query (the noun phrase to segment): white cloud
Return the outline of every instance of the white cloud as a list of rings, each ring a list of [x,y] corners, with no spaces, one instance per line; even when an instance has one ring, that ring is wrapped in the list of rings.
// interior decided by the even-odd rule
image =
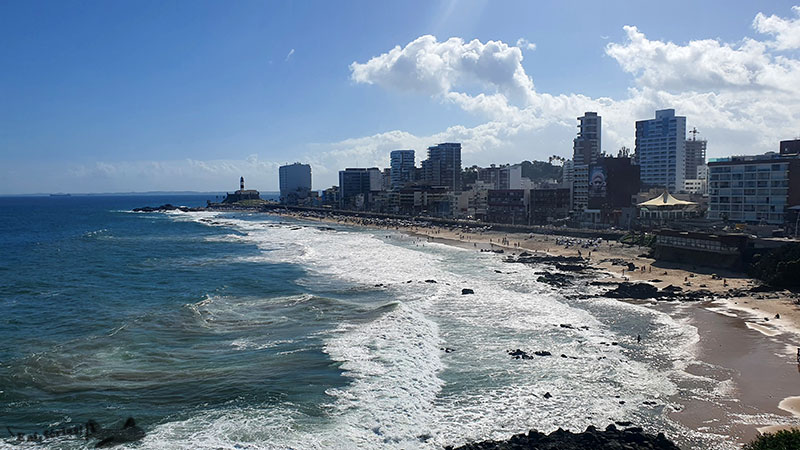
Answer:
[[[622,145],[633,147],[634,121],[653,117],[655,109],[670,108],[687,117],[689,126],[696,126],[709,141],[709,157],[775,150],[779,140],[795,138],[800,115],[800,60],[787,50],[800,48],[800,7],[792,8],[796,18],[756,15],[752,27],[764,35],[762,39],[743,38],[735,43],[706,38],[680,43],[649,39],[636,26],[625,26],[626,40],[605,45],[605,51],[633,81],[625,96],[620,98],[592,97],[578,92],[558,94],[537,91],[532,78],[523,65],[523,50],[534,45],[521,38],[513,45],[498,41],[468,41],[455,37],[440,42],[428,34],[364,61],[350,64],[351,78],[356,84],[368,84],[395,91],[421,93],[443,103],[454,105],[484,121],[473,128],[454,124],[439,132],[425,135],[396,130],[329,143],[307,144],[306,149],[297,149],[298,160],[312,164],[314,187],[319,189],[338,183],[337,170],[355,166],[387,167],[389,151],[401,148],[417,149],[417,160],[424,158],[427,146],[446,141],[463,142],[464,165],[515,162],[525,159],[544,159],[553,154],[569,156],[577,118],[586,111],[597,111],[603,118],[603,149],[612,154]],[[150,162],[107,162],[63,168],[30,167],[4,173],[0,163],[0,192],[13,193],[29,179],[47,180],[51,185],[26,189],[59,192],[70,180],[84,192],[99,190],[94,184],[98,179],[110,180],[103,191],[127,191],[146,184],[154,190],[201,190],[235,188],[240,175],[245,175],[249,186],[262,190],[277,190],[277,162],[260,160],[256,154],[239,159]]]
[[[695,90],[708,91],[740,90],[747,89],[760,90],[764,89],[782,91],[794,94],[798,91],[792,87],[800,82],[800,65],[798,61],[770,54],[765,43],[745,38],[741,44],[735,45],[708,39],[691,41],[685,45],[679,45],[671,42],[651,41],[634,26],[625,26],[628,41],[624,43],[609,43],[606,48],[606,53],[617,61],[625,71],[635,75],[638,85],[675,92],[682,92]]]
[[[374,84],[387,88],[420,92],[432,95],[445,95],[457,87],[478,87],[503,93],[511,101],[523,104],[531,100],[527,97],[533,90],[533,82],[522,66],[523,55],[520,49],[500,41],[481,42],[476,39],[469,42],[454,37],[440,43],[433,35],[423,35],[403,47],[396,46],[387,53],[374,57],[365,63],[353,62],[350,66],[352,79],[358,83]]]
[[[517,40],[516,45],[517,47],[533,51],[536,49],[536,45],[537,44],[529,42],[527,39],[521,38]]]
[[[800,48],[800,6],[794,6],[792,9],[797,17],[794,19],[786,19],[773,15],[767,17],[762,13],[758,13],[753,22],[753,28],[761,33],[775,35],[775,41],[766,43],[778,50],[787,50]]]
[[[295,49],[293,47],[288,53],[286,57],[285,56],[285,61],[288,61],[293,55],[295,53]]]
[[[404,147],[421,149],[440,141],[462,138],[466,164],[517,161],[524,158],[544,158],[553,154],[569,155],[577,117],[587,111],[596,111],[603,116],[605,150],[611,154],[622,145],[633,147],[634,121],[653,117],[655,109],[674,108],[678,114],[687,116],[690,126],[697,126],[709,141],[709,156],[761,152],[775,149],[779,140],[794,137],[800,115],[800,61],[775,51],[792,47],[798,21],[758,15],[754,22],[755,29],[775,36],[775,41],[744,38],[734,44],[713,39],[702,39],[679,43],[651,40],[635,26],[626,26],[627,41],[607,44],[605,51],[626,72],[634,75],[634,82],[625,98],[594,98],[577,93],[555,95],[536,91],[532,78],[523,67],[522,49],[529,44],[524,38],[517,41],[516,46],[497,41],[480,42],[451,38],[440,43],[435,37],[426,35],[363,62],[351,63],[351,79],[357,83],[377,85],[387,89],[427,94],[439,101],[453,104],[489,121],[474,128],[453,126],[441,133],[423,137],[405,135]],[[393,141],[381,134],[332,144],[344,148],[351,145],[362,150],[381,153],[385,160]],[[499,152],[510,155],[510,159],[502,160]]]

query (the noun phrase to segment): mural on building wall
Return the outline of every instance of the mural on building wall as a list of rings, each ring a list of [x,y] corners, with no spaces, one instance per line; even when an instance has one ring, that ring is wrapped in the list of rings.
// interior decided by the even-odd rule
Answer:
[[[606,195],[606,175],[605,168],[601,166],[593,166],[591,168],[589,182],[589,198],[604,198]]]

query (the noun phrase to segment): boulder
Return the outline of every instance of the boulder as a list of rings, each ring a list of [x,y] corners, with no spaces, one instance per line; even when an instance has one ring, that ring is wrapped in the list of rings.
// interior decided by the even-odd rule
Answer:
[[[623,282],[616,288],[607,292],[604,296],[612,298],[620,298],[641,299],[656,298],[660,296],[658,288],[648,283],[640,283]]]

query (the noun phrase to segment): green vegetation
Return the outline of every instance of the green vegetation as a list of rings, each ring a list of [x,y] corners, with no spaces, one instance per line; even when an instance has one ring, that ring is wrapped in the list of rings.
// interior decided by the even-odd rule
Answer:
[[[554,165],[549,162],[541,161],[524,161],[520,163],[522,177],[528,178],[533,182],[541,182],[549,180],[555,180],[559,183],[562,179],[562,166],[558,165]],[[476,182],[478,175],[478,166],[474,165],[462,169],[462,183],[464,187],[472,185]],[[508,164],[499,166],[507,168]]]
[[[779,248],[769,253],[762,255],[755,255],[754,260],[750,268],[750,275],[760,280],[769,285],[776,287],[800,287],[800,256],[800,244],[790,244]]]
[[[791,450],[800,449],[800,430],[796,429],[790,430],[782,430],[775,433],[765,433],[743,447],[743,450]]]
[[[656,241],[656,237],[654,234],[638,233],[633,233],[633,232],[625,235],[618,240],[623,244],[640,246],[654,248]]]
[[[548,179],[554,179],[559,182],[562,180],[562,166],[552,165],[551,163],[543,161],[522,161],[521,166],[522,176],[527,178],[534,182],[547,180]]]

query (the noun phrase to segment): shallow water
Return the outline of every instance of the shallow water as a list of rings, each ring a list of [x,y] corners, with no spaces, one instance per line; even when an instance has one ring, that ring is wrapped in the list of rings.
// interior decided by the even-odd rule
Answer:
[[[501,438],[533,428],[548,432],[560,426],[576,430],[623,420],[642,425],[650,432],[662,431],[686,446],[726,447],[723,437],[694,433],[667,419],[671,397],[680,391],[697,339],[697,329],[660,311],[611,300],[578,300],[570,295],[593,288],[587,286],[560,290],[536,282],[535,268],[502,262],[502,256],[428,242],[395,232],[335,226],[329,231],[316,224],[257,214],[229,213],[129,213],[131,207],[166,203],[200,205],[206,198],[71,197],[67,198],[0,198],[0,275],[0,416],[14,431],[31,432],[92,418],[107,426],[133,415],[148,434],[138,448],[433,448],[478,439]],[[553,356],[514,361],[506,350],[549,350]],[[45,443],[53,448],[81,448],[92,443],[62,437]],[[690,395],[708,395],[713,386],[696,381]],[[474,289],[475,295],[461,295],[461,288]]]

